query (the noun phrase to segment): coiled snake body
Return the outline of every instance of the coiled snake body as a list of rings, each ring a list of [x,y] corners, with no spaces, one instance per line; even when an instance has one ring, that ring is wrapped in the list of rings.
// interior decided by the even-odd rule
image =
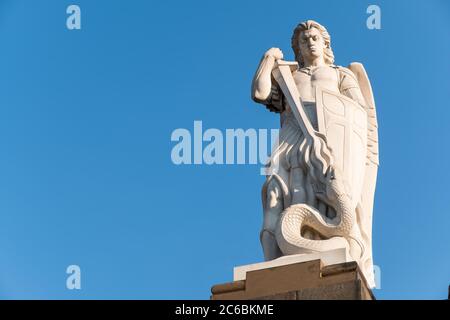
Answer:
[[[342,178],[342,175],[339,170],[333,169],[327,174],[326,194],[323,196],[318,195],[318,198],[334,208],[337,213],[336,218],[332,219],[324,218],[318,210],[306,204],[295,204],[285,209],[281,215],[275,235],[279,246],[284,255],[331,250],[344,247],[348,248],[348,239],[356,218],[355,208],[352,207],[350,197],[346,194]],[[318,232],[327,239],[324,240],[314,240],[308,239],[302,236],[302,231],[304,227],[308,227]]]

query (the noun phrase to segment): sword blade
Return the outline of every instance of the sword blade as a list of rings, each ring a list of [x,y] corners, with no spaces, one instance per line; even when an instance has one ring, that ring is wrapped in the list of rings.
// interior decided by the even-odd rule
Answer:
[[[305,137],[313,139],[315,131],[305,111],[303,103],[295,83],[291,70],[294,63],[280,60],[277,61],[277,65],[272,72],[275,79],[279,85],[295,117],[299,124],[300,128],[305,136]]]

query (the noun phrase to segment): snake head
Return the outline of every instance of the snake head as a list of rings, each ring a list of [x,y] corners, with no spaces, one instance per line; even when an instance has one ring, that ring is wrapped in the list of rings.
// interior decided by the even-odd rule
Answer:
[[[326,193],[325,197],[328,198],[328,202],[334,203],[336,199],[342,195],[347,193],[344,176],[341,170],[334,166],[330,166],[326,173]]]

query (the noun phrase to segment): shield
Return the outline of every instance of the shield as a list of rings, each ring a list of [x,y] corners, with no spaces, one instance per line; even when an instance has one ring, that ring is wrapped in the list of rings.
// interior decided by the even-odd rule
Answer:
[[[338,93],[322,88],[316,86],[316,102],[318,126],[319,132],[325,135],[327,139],[327,144],[334,159],[334,163],[343,173],[348,190],[348,193],[352,200],[352,204],[356,206],[359,200],[363,183],[367,152],[367,114],[364,108],[351,99]]]

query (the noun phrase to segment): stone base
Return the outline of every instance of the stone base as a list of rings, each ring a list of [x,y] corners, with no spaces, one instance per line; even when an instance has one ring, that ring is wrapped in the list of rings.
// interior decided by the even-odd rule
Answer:
[[[240,266],[234,267],[233,277],[233,281],[244,280],[246,279],[246,272],[270,268],[314,260],[321,260],[323,265],[324,266],[353,261],[351,257],[346,248],[339,248],[337,249],[321,252],[304,254],[286,255],[273,260]]]
[[[269,299],[274,300],[375,300],[372,292],[369,288],[356,262],[346,262],[325,266],[321,259],[308,261],[250,271],[246,272],[245,280],[240,280],[213,286],[211,290],[212,294],[211,299],[216,300],[265,300]]]

